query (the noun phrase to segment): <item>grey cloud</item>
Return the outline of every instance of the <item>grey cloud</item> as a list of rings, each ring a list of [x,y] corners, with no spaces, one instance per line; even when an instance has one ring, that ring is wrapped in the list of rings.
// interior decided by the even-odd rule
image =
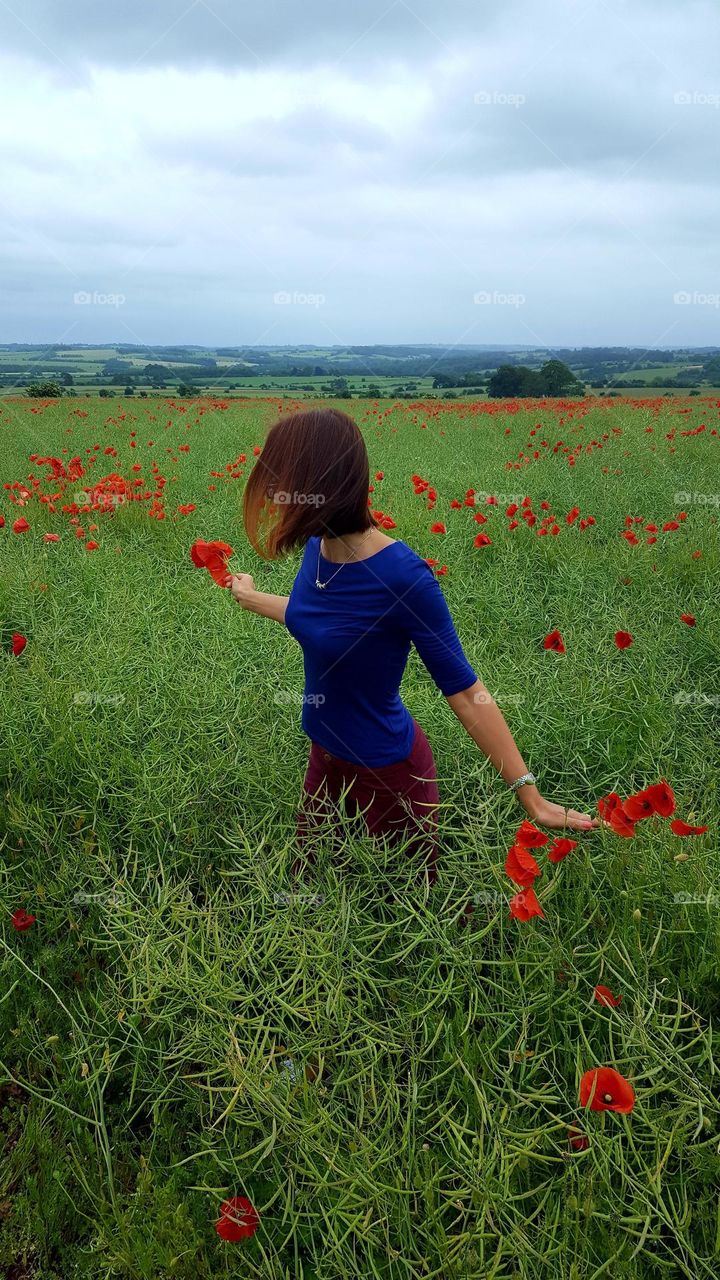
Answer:
[[[672,306],[673,289],[714,290],[713,244],[720,204],[720,185],[713,165],[720,109],[711,105],[719,15],[705,3],[691,2],[679,12],[669,1],[571,0],[493,5],[370,0],[344,5],[326,0],[260,5],[165,3],[28,0],[20,13],[35,39],[9,11],[0,3],[0,110],[4,125],[0,220],[1,340],[56,340],[172,342],[399,341],[660,342],[717,341],[714,310]],[[527,297],[523,309],[475,307],[472,294],[479,289],[517,290]],[[122,311],[73,306],[73,288],[125,294]],[[274,306],[274,290],[322,293],[327,301],[317,310]]]
[[[191,165],[199,171],[210,169],[222,172],[275,176],[306,171],[308,166],[317,171],[330,164],[334,170],[352,161],[365,162],[383,158],[390,144],[386,131],[361,120],[343,119],[317,107],[307,107],[292,112],[281,120],[259,118],[229,132],[221,125],[204,133],[182,138],[165,131],[156,131],[151,124],[145,136],[146,151],[159,163]]]
[[[0,47],[69,66],[84,61],[126,66],[130,64],[165,65],[187,64],[255,67],[294,54],[315,62],[385,57],[388,53],[414,55],[420,50],[439,52],[460,26],[477,35],[491,26],[499,14],[506,14],[516,6],[495,2],[480,9],[472,0],[445,0],[441,6],[433,0],[362,0],[362,4],[340,3],[336,0],[264,0],[263,4],[234,0],[125,0],[101,4],[93,0],[11,0],[0,8]]]

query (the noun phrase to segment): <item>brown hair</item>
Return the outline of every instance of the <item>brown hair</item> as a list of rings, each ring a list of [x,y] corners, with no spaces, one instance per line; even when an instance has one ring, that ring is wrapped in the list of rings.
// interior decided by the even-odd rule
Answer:
[[[252,546],[265,559],[274,559],[306,543],[311,536],[318,534],[334,537],[364,530],[377,524],[368,506],[369,462],[365,442],[357,425],[351,417],[336,408],[319,408],[290,414],[277,420],[270,429],[264,446],[248,479],[244,496],[244,525]]]

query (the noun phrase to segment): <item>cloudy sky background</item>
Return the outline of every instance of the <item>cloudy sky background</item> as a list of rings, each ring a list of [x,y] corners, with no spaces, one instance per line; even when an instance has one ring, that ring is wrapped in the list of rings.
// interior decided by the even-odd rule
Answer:
[[[211,0],[0,0],[0,341],[243,344],[412,342],[675,346],[720,344],[719,7],[705,0],[561,0],[411,0],[304,0]]]

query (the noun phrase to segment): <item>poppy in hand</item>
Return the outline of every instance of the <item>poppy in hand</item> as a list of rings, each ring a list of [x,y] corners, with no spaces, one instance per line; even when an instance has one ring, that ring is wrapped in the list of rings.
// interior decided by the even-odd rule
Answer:
[[[233,553],[233,549],[226,543],[219,541],[206,542],[198,539],[191,548],[190,555],[193,562],[197,567],[205,567],[219,586],[223,587],[228,585],[227,580],[229,572],[226,562]]]

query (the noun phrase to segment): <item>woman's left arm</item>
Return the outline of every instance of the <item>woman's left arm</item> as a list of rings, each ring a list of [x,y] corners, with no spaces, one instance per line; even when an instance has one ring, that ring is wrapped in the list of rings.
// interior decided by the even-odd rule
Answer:
[[[529,772],[499,707],[481,681],[477,680],[473,686],[447,697],[448,703],[460,722],[477,745],[509,785]],[[590,830],[600,825],[598,819],[544,799],[535,785],[525,784],[517,790],[517,797],[528,815],[535,821],[551,829]]]
[[[400,597],[406,629],[433,679],[462,725],[509,785],[527,773],[528,769],[500,710],[464,654],[440,585],[425,562],[418,558],[408,568],[408,580]],[[536,786],[527,784],[517,789],[517,796],[528,815],[536,821],[552,829],[590,830],[602,824],[591,816],[543,799]]]

